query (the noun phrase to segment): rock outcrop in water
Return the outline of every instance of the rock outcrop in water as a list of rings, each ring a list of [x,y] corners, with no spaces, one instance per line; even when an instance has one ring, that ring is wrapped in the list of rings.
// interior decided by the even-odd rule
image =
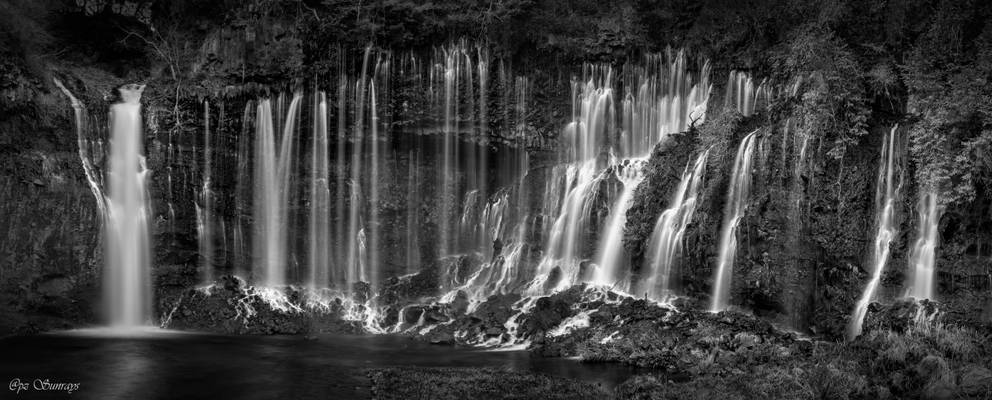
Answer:
[[[177,298],[162,322],[162,328],[232,334],[270,335],[277,334],[357,333],[364,332],[361,321],[357,316],[364,311],[364,306],[349,297],[315,297],[323,295],[294,287],[287,287],[278,289],[247,286],[244,280],[233,276],[224,276],[214,285],[187,290]]]

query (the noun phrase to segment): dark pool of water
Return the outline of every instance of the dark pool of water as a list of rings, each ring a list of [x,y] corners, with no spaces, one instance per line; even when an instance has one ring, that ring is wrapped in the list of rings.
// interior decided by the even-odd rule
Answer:
[[[616,365],[584,364],[574,360],[533,357],[525,351],[489,351],[436,346],[394,336],[322,336],[315,340],[286,336],[229,336],[198,334],[157,333],[126,337],[71,333],[0,339],[0,377],[8,387],[1,390],[0,398],[151,399],[328,399],[369,398],[369,384],[366,368],[398,366],[436,367],[494,367],[570,378],[598,384],[611,388],[631,376],[632,370]],[[48,379],[50,383],[80,383],[79,388],[70,395],[64,391],[28,389],[15,393],[11,388],[15,379],[34,387],[35,379]]]

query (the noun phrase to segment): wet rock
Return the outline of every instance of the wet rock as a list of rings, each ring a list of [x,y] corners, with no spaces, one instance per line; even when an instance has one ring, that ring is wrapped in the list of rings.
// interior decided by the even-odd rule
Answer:
[[[595,270],[595,266],[588,261],[582,261],[579,265],[579,269],[577,279],[580,282],[584,282],[589,281],[592,277]]]
[[[572,304],[561,298],[556,296],[538,298],[531,312],[521,318],[522,322],[520,327],[520,331],[524,337],[529,337],[543,333],[561,324],[564,319],[576,313],[572,308]]]
[[[402,321],[407,324],[414,324],[418,322],[421,317],[425,315],[426,311],[423,306],[411,306],[403,308],[402,313]]]
[[[305,293],[300,289],[289,287],[276,289],[251,287],[238,277],[222,276],[216,284],[204,288],[187,290],[175,298],[167,300],[160,308],[164,310],[162,324],[164,328],[235,334],[265,335],[272,334],[307,334],[320,332],[355,333],[361,331],[357,323],[343,319],[344,311],[338,298],[320,307],[312,307],[304,303]]]
[[[457,255],[443,258],[437,264],[438,270],[446,272],[442,275],[448,277],[448,282],[443,282],[443,284],[451,284],[458,285],[465,282],[477,271],[482,262],[474,255]]]
[[[372,289],[370,284],[366,282],[356,282],[352,285],[351,292],[353,294],[355,301],[359,303],[363,303],[367,302],[370,297],[372,293]]]
[[[546,280],[543,286],[543,289],[545,293],[551,292],[554,288],[556,288],[560,282],[562,278],[562,272],[560,266],[555,266],[549,272]]]
[[[930,300],[915,300],[909,299],[897,301],[889,305],[883,305],[879,303],[871,303],[867,309],[862,334],[866,334],[873,331],[890,331],[898,333],[906,332],[911,327],[918,324],[931,324],[939,322],[938,304]]]
[[[464,315],[467,311],[469,304],[468,295],[463,291],[459,290],[456,294],[454,299],[450,304],[450,308],[451,314],[455,316]]]
[[[437,332],[432,332],[428,334],[426,338],[428,342],[432,344],[443,345],[452,345],[455,343],[455,339],[453,335],[448,332],[441,331]]]
[[[499,336],[503,333],[503,329],[500,327],[490,327],[485,330],[485,332],[486,336],[491,337]]]
[[[451,319],[447,313],[447,309],[446,305],[433,305],[424,310],[424,322],[428,324],[435,324],[447,322]]]
[[[514,313],[513,305],[522,298],[519,294],[506,294],[502,295],[495,295],[488,298],[485,302],[480,305],[473,314],[473,317],[480,320],[486,325],[502,326]]]

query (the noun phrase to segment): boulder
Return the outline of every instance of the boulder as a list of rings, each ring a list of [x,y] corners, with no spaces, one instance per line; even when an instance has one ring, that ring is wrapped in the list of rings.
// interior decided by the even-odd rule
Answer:
[[[443,331],[437,332],[432,332],[428,334],[426,338],[428,342],[432,344],[443,345],[453,345],[455,342],[455,338],[451,333]]]

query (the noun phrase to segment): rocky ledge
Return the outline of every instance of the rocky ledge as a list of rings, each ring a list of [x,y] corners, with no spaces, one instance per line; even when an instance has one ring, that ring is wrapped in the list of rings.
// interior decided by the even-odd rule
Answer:
[[[661,304],[581,285],[549,296],[523,297],[514,294],[494,296],[446,322],[409,329],[405,332],[429,342],[471,345],[528,347],[536,355],[552,357],[573,357],[585,362],[614,362],[636,366],[642,372],[619,386],[615,394],[618,398],[656,399],[757,398],[796,399],[889,399],[912,398],[935,399],[992,398],[992,381],[990,332],[979,327],[961,325],[941,313],[939,304],[931,301],[901,301],[890,305],[872,304],[865,322],[863,334],[851,342],[825,341],[796,334],[749,314],[733,311],[713,313],[698,310],[688,303]]]
[[[327,292],[316,292],[293,286],[266,288],[250,286],[237,276],[225,276],[209,286],[186,290],[181,294],[164,318],[161,324],[162,328],[232,334],[304,334],[327,333],[362,333],[363,316],[368,314],[361,296],[342,296]]]
[[[323,332],[368,332],[402,334],[434,344],[525,348],[538,356],[576,358],[582,362],[619,363],[635,367],[639,374],[621,384],[614,394],[619,398],[655,399],[752,398],[800,399],[889,399],[912,398],[934,399],[987,398],[992,395],[992,376],[990,332],[979,327],[961,325],[941,313],[938,302],[901,301],[890,305],[871,304],[861,336],[850,342],[836,342],[801,336],[753,315],[737,311],[709,313],[684,300],[666,304],[627,296],[601,288],[579,285],[548,296],[495,295],[475,304],[464,293],[452,292],[440,302],[425,293],[398,289],[416,287],[416,274],[393,282],[394,294],[369,301],[366,291],[356,290],[357,297],[295,288],[252,288],[236,277],[225,277],[216,284],[184,292],[162,324],[168,328],[240,334],[311,334]],[[376,379],[391,387],[404,380],[448,376],[458,371],[379,371]],[[469,387],[479,375],[459,373]],[[454,385],[452,393],[466,393]],[[549,389],[560,383],[545,382]]]

